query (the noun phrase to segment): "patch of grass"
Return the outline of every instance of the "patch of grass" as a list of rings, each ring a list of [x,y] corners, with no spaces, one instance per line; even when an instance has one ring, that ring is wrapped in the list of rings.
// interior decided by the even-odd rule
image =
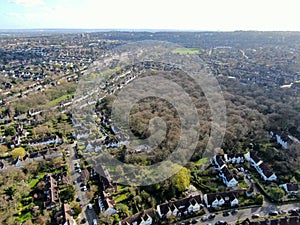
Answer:
[[[200,50],[196,48],[177,48],[173,50],[172,53],[177,54],[183,55],[190,54],[199,54],[200,52]]]
[[[65,100],[70,99],[72,98],[73,94],[65,94],[67,95],[60,96],[60,97],[48,102],[46,105],[47,106],[52,106],[57,104]]]
[[[129,198],[128,194],[121,194],[117,196],[114,198],[114,199],[116,203],[119,203],[124,201],[128,199]]]
[[[31,212],[26,212],[28,213],[22,214],[20,215],[19,218],[21,222],[27,221],[27,220],[31,219]]]
[[[195,161],[195,166],[199,167],[201,165],[206,165],[209,161],[209,159],[207,158],[203,158],[199,159],[196,163]]]
[[[31,189],[34,188],[39,181],[41,179],[37,178],[36,179],[32,179],[30,183],[29,184],[29,185]]]

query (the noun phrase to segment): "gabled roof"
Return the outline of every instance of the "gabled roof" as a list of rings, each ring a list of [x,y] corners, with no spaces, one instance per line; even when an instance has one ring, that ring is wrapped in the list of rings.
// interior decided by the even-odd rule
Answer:
[[[208,205],[212,205],[212,204],[216,199],[219,200],[223,199],[226,202],[224,203],[229,203],[231,202],[239,196],[238,192],[234,191],[228,191],[230,192],[214,193],[210,193],[206,194],[207,200]]]
[[[159,205],[160,211],[162,215],[166,215],[169,211],[171,208],[172,212],[175,208],[179,210],[179,212],[185,212],[191,204],[194,205],[195,205],[197,201],[198,204],[201,204],[201,196],[199,195],[194,195],[196,196],[192,196],[175,201],[170,202],[161,204]]]
[[[151,209],[144,210],[132,216],[127,218],[122,221],[121,222],[122,225],[133,224],[134,222],[138,222],[136,223],[139,224],[144,220],[145,221],[150,217],[153,219],[151,220],[155,220],[156,214],[155,215],[155,210],[151,208]]]
[[[226,166],[222,168],[221,171],[225,177],[228,182],[234,178],[232,174],[229,170],[227,166]]]
[[[273,174],[272,170],[266,165],[267,164],[263,162],[263,164],[262,162],[259,166],[259,169],[260,167],[262,171],[267,178],[271,177]]]
[[[294,183],[287,183],[287,191],[298,191],[299,189],[299,188],[298,184]]]
[[[218,163],[219,167],[221,167],[225,164],[225,160],[224,155],[216,155],[216,162]]]
[[[250,154],[251,159],[257,164],[258,163],[262,160],[258,157],[256,151],[255,153],[251,151]]]

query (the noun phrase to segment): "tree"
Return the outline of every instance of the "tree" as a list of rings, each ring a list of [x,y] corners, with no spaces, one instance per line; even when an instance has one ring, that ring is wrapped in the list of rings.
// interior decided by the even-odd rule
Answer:
[[[82,212],[82,209],[79,203],[75,203],[72,208],[73,208],[74,219],[75,218]]]
[[[39,181],[41,182],[38,182],[36,186],[37,190],[41,191],[45,189],[46,185],[47,184],[43,181]]]
[[[130,211],[127,205],[123,204],[119,204],[117,205],[117,209],[119,212],[121,217],[125,217],[123,218],[130,216]]]
[[[75,196],[75,190],[73,186],[72,185],[68,185],[67,188],[60,192],[60,196],[62,201],[66,201],[68,202],[73,201],[73,200]]]
[[[185,167],[183,167],[180,171],[171,178],[171,182],[172,184],[178,192],[182,192],[185,191],[190,184],[190,180],[191,176],[190,170]]]
[[[19,157],[23,158],[26,154],[26,152],[24,148],[22,147],[17,147],[19,148],[14,148],[16,149],[12,150],[11,154],[13,158],[13,159],[17,159]]]
[[[16,130],[15,127],[11,126],[7,126],[9,127],[6,127],[4,132],[5,134],[5,136],[16,136],[17,132],[16,134]]]
[[[282,188],[273,187],[271,188],[270,188],[269,192],[269,196],[274,200],[276,201],[280,201],[285,194],[284,190],[280,189]]]

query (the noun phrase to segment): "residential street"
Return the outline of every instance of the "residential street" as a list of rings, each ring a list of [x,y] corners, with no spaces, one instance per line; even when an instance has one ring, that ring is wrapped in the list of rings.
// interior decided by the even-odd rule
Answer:
[[[84,218],[88,219],[86,223],[80,223],[83,224],[87,224],[92,225],[93,219],[97,219],[97,216],[94,209],[90,209],[87,207],[90,202],[89,201],[86,194],[86,191],[83,191],[81,186],[82,184],[81,179],[81,175],[77,170],[76,172],[74,163],[79,162],[80,164],[80,160],[76,158],[75,154],[75,150],[76,142],[72,145],[72,148],[70,152],[69,160],[68,161],[68,165],[70,169],[71,178],[72,182],[78,182],[74,185],[76,192],[75,198],[80,198],[80,202],[79,202],[82,207],[82,213],[78,216],[78,220],[80,221]]]
[[[244,209],[239,209],[237,213],[234,215],[232,215],[230,210],[226,210],[218,212],[215,213],[216,217],[214,219],[205,221],[201,221],[201,217],[190,218],[190,219],[175,223],[178,224],[185,223],[186,221],[190,221],[194,219],[198,219],[200,221],[199,222],[195,224],[209,224],[209,223],[213,224],[218,221],[225,221],[230,224],[235,224],[237,220],[243,220],[247,218],[251,219],[252,214],[259,214],[261,218],[262,217],[269,217],[269,212],[274,210],[279,211],[281,210],[286,212],[286,213],[291,209],[296,209],[300,207],[300,204],[298,203],[289,204],[279,205],[272,204],[268,202],[266,206],[264,203],[264,206]],[[226,211],[227,211],[231,214],[228,216],[224,217],[222,213]]]

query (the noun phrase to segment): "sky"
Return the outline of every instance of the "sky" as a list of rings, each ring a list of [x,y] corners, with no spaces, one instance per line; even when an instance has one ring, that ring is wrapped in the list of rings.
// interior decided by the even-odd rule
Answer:
[[[298,0],[191,0],[82,0],[0,0],[0,29],[32,29],[53,28],[96,29],[161,29],[184,30],[216,31],[252,30],[273,31],[300,31],[300,13]]]

